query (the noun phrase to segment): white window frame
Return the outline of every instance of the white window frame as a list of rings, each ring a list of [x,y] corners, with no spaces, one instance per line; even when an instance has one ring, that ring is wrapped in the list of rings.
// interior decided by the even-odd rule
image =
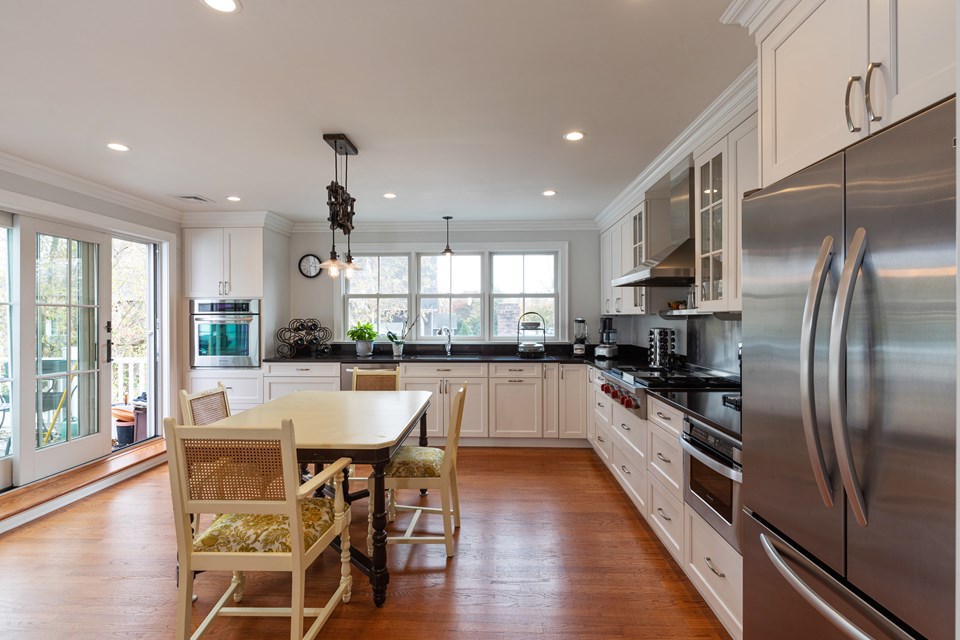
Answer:
[[[348,316],[350,299],[377,299],[379,312],[379,299],[395,299],[407,297],[408,317],[406,322],[409,323],[415,316],[411,301],[412,297],[410,275],[414,268],[411,262],[411,255],[404,251],[380,252],[373,252],[356,250],[354,257],[374,257],[378,258],[387,257],[406,257],[408,261],[408,290],[406,294],[353,294],[347,293],[347,285],[349,281],[341,276],[340,296],[341,306],[339,316],[342,330],[340,334],[344,336],[349,327],[349,320]],[[385,338],[385,333],[377,336]]]
[[[486,320],[488,303],[487,294],[489,287],[488,271],[489,255],[486,251],[458,249],[455,255],[480,255],[480,291],[475,293],[460,294],[444,293],[429,294],[420,292],[420,256],[437,255],[435,248],[433,251],[425,251],[415,252],[416,274],[414,301],[416,313],[419,313],[421,298],[450,299],[452,308],[452,299],[480,298],[480,334],[476,336],[459,336],[451,334],[451,342],[473,342],[484,341],[488,340],[489,326]],[[417,341],[426,342],[446,342],[446,336],[440,335],[429,335],[421,333],[421,326],[418,322],[415,332]]]
[[[493,342],[508,342],[517,340],[517,335],[503,336],[493,336],[494,320],[494,301],[498,298],[533,298],[556,299],[555,320],[555,334],[552,340],[550,336],[546,336],[547,341],[558,341],[561,327],[560,323],[561,295],[560,284],[559,251],[535,251],[523,249],[525,250],[490,251],[487,267],[489,275],[489,313],[487,325],[490,333],[489,340]],[[521,292],[503,293],[493,293],[493,258],[497,255],[513,255],[517,256],[538,255],[553,255],[555,260],[554,279],[554,294],[530,294]],[[537,334],[530,334],[527,339],[536,338]]]
[[[457,253],[482,255],[481,310],[482,316],[481,337],[460,338],[453,336],[453,341],[470,344],[483,342],[506,343],[516,342],[516,336],[496,338],[491,338],[492,279],[492,263],[491,254],[500,253],[531,254],[554,253],[557,257],[556,269],[558,305],[556,323],[556,335],[547,339],[551,343],[564,343],[570,341],[569,318],[570,293],[569,288],[569,243],[565,241],[544,242],[540,241],[519,242],[482,243],[467,243],[457,242],[453,249]],[[419,254],[440,254],[436,243],[353,243],[353,252],[358,255],[410,255],[410,289],[408,306],[412,319],[419,311]],[[338,340],[346,342],[346,306],[345,287],[341,276],[335,303],[334,316],[336,325],[334,329]],[[445,341],[445,337],[416,335],[412,333],[407,342],[438,343]],[[417,327],[416,334],[421,330]]]
[[[7,302],[0,302],[0,313],[6,314],[8,330],[8,343],[7,348],[10,355],[9,371],[5,377],[0,372],[0,384],[6,383],[10,385],[8,405],[4,418],[11,428],[9,443],[9,454],[5,449],[0,451],[0,460],[8,460],[2,465],[7,468],[15,452],[14,443],[18,436],[13,417],[13,412],[16,397],[13,389],[19,360],[16,353],[12,348],[13,340],[13,281],[18,275],[14,272],[11,252],[13,248],[12,216],[0,211],[0,233],[6,234],[7,250],[7,263],[5,267],[7,271]],[[0,469],[0,488],[9,486],[11,482],[10,469]]]

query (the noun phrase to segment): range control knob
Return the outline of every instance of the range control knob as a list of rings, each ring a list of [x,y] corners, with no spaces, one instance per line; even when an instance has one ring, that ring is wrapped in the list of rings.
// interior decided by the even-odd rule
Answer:
[[[631,398],[624,396],[620,400],[621,405],[628,409],[634,408],[634,402]]]
[[[600,390],[605,393],[608,393],[610,389],[609,385],[607,384],[603,384],[600,386]]]
[[[615,399],[619,398],[621,394],[616,389],[612,389],[609,394],[611,398]]]

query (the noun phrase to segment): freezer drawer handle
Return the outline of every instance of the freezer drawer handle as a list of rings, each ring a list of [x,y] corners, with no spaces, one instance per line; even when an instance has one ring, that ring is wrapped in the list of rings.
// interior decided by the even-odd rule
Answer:
[[[812,606],[825,618],[849,637],[858,640],[874,640],[830,606],[796,575],[784,561],[779,554],[766,534],[760,533],[760,540],[766,555],[777,570],[788,583],[806,602]]]
[[[813,270],[805,302],[801,330],[800,355],[800,377],[801,413],[807,451],[811,466],[822,500],[826,507],[832,508],[834,503],[832,487],[829,481],[818,429],[814,388],[814,367],[816,328],[823,290],[833,257],[832,247],[833,241],[832,236],[826,236],[823,240],[815,266]]]
[[[704,557],[704,560],[708,568],[716,575],[721,578],[725,578],[725,573],[717,570],[712,562],[711,557]]]
[[[768,558],[787,583],[809,604],[848,637],[854,640],[873,640],[872,636],[865,633],[832,607],[804,582],[785,562],[781,553],[798,564],[805,565],[815,572],[821,571],[815,565],[777,539],[769,536],[765,533],[760,533],[760,542]],[[895,624],[838,585],[832,584],[832,579],[825,576],[823,585],[833,593],[881,629],[891,638],[898,640],[910,640],[911,636],[906,633]]]
[[[862,265],[865,251],[866,233],[865,228],[859,227],[855,232],[840,279],[835,306],[832,318],[829,352],[828,384],[833,438],[836,449],[839,469],[848,500],[857,523],[863,528],[868,524],[863,494],[855,468],[846,420],[847,405],[846,392],[846,341],[852,299],[858,275]]]

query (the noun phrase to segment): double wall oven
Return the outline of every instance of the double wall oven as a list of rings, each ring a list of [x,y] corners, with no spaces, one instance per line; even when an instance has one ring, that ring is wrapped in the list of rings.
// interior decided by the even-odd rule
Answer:
[[[190,300],[190,365],[194,368],[212,367],[255,368],[260,366],[260,326],[259,299],[236,300],[214,299],[214,300]]]
[[[646,419],[645,391],[653,392],[685,413],[680,443],[683,450],[684,501],[739,552],[741,548],[741,518],[742,450],[739,378],[693,367],[667,370],[621,367],[600,372],[606,382],[602,388],[612,399]]]

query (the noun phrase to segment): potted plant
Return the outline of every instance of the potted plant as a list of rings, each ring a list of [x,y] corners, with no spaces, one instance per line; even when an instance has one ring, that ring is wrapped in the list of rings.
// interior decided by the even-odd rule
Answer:
[[[357,355],[362,357],[371,356],[373,351],[373,340],[377,337],[377,333],[372,324],[368,322],[359,322],[347,331],[347,336],[356,343],[356,351]]]
[[[418,313],[418,316],[409,324],[405,326],[402,334],[398,336],[397,334],[391,331],[387,331],[387,337],[392,344],[393,354],[394,357],[402,357],[403,347],[405,343],[405,339],[415,325],[420,316]]]

